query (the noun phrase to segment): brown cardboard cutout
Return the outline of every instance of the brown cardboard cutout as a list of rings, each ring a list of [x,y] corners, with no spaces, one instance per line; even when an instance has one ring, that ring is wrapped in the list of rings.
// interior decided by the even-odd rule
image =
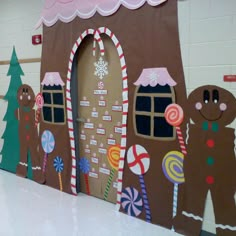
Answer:
[[[182,232],[186,235],[199,235],[202,223],[207,193],[211,192],[214,210],[217,235],[235,235],[236,223],[236,209],[234,197],[236,190],[236,162],[234,150],[234,129],[227,127],[235,118],[236,112],[236,101],[233,95],[225,89],[215,86],[201,86],[195,90],[189,95],[187,112],[194,123],[189,125],[189,136],[187,148],[188,152],[184,162],[184,168],[185,182],[183,188],[183,201],[179,208],[177,216],[175,220],[175,228],[178,232]]]
[[[24,84],[19,87],[18,91],[17,96],[19,107],[16,112],[16,116],[19,121],[19,125],[20,155],[20,160],[17,166],[16,174],[25,178],[27,174],[28,160],[27,162],[28,151],[30,152],[32,160],[33,179],[40,183],[44,183],[44,178],[42,174],[41,163],[38,150],[39,140],[37,128],[35,125],[35,111],[33,109],[35,102],[35,96],[33,90],[28,84]]]
[[[136,175],[131,172],[126,162],[124,166],[123,181],[123,189],[132,187],[136,189],[132,191],[141,195],[142,191],[139,181],[144,180],[151,211],[151,222],[170,228],[172,227],[173,184],[166,179],[162,171],[162,160],[167,152],[173,150],[180,150],[179,144],[175,135],[172,141],[164,141],[144,138],[136,135],[133,124],[135,91],[137,87],[134,84],[138,79],[144,68],[166,68],[173,79],[178,84],[172,88],[174,101],[180,105],[185,109],[186,93],[180,50],[178,32],[177,1],[168,1],[154,8],[147,4],[134,11],[129,10],[121,6],[119,10],[114,14],[107,17],[103,17],[96,13],[91,19],[85,20],[78,18],[67,24],[59,21],[52,27],[48,27],[44,26],[43,30],[44,40],[42,55],[41,80],[46,72],[55,71],[59,72],[64,82],[71,79],[73,72],[68,73],[68,66],[74,59],[70,57],[73,46],[82,33],[89,29],[97,29],[102,26],[106,27],[115,34],[123,50],[124,57],[126,62],[128,78],[128,99],[125,104],[129,103],[127,126],[124,123],[124,129],[127,129],[127,143],[125,142],[126,149],[122,149],[123,153],[128,151],[130,147],[137,144],[145,148],[150,158],[150,165],[148,170],[143,176],[143,178]],[[45,130],[50,130],[56,138],[56,144],[55,149],[51,155],[55,156],[59,155],[64,157],[64,169],[62,179],[64,191],[71,193],[71,188],[75,186],[71,173],[72,160],[71,155],[71,144],[67,125],[51,125],[42,122],[40,134]],[[59,189],[58,178],[53,168],[52,160],[49,156],[46,173],[47,185],[54,187]],[[139,217],[145,220],[148,209],[143,209]],[[118,192],[118,198],[117,202],[120,206],[122,188]],[[67,87],[64,93],[72,91],[70,87]],[[185,127],[185,123],[183,123],[181,128]],[[73,121],[77,118],[73,116]],[[113,87],[114,91],[118,88]],[[141,200],[137,198],[138,203]]]

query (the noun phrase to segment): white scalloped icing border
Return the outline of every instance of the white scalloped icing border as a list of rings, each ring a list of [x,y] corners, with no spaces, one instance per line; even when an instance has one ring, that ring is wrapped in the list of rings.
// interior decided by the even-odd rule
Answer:
[[[97,5],[95,5],[93,9],[92,8],[90,12],[86,13],[81,12],[79,9],[76,9],[73,14],[66,16],[68,15],[63,15],[60,13],[56,14],[55,16],[50,19],[49,19],[42,14],[42,15],[35,27],[36,28],[40,27],[43,23],[44,24],[49,27],[53,25],[59,20],[65,23],[68,23],[72,21],[77,16],[83,19],[87,19],[92,17],[96,12],[103,16],[108,16],[114,14],[119,8],[122,5],[127,8],[131,10],[134,10],[139,8],[145,4],[146,2],[150,5],[152,6],[156,6],[161,4],[167,1],[168,0],[141,0],[137,3],[135,4],[131,4],[126,1],[128,0],[120,0],[108,11],[101,8]],[[56,7],[61,8],[57,6],[59,6],[63,4],[61,3],[56,2],[52,7]],[[65,5],[64,3],[63,7],[66,11]]]

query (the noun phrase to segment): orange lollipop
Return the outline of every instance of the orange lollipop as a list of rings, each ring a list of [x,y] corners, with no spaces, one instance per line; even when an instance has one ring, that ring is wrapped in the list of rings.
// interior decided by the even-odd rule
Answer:
[[[120,146],[118,145],[114,146],[111,146],[108,151],[108,159],[110,166],[111,164],[112,169],[118,170],[119,166],[120,152]]]
[[[184,117],[184,113],[182,107],[177,104],[171,104],[169,105],[168,105],[165,111],[165,118],[168,123],[176,128],[176,130],[178,138],[180,145],[181,150],[184,155],[188,154],[187,153],[185,145],[183,138],[182,132],[181,131],[180,126],[183,121]]]
[[[110,189],[111,183],[114,175],[114,171],[117,170],[118,170],[119,166],[120,152],[120,146],[118,145],[114,145],[116,146],[110,146],[110,148],[108,150],[108,159],[110,166],[111,164],[112,169],[110,174],[108,180],[105,190],[104,195],[104,199],[107,200],[109,191]]]

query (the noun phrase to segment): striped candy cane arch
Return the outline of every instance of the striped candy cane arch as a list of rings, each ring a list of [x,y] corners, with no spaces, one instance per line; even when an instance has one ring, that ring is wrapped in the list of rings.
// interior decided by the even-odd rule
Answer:
[[[98,42],[100,50],[101,55],[104,55],[104,46],[102,41],[98,32],[92,29],[87,29],[81,34],[73,46],[72,50],[71,50],[69,62],[68,67],[66,85],[66,94],[67,116],[67,120],[69,135],[71,152],[72,160],[71,181],[71,189],[73,194],[77,196],[76,185],[76,164],[75,145],[74,131],[73,122],[72,106],[71,93],[71,76],[73,60],[76,52],[84,38],[89,35],[94,35],[94,39]]]
[[[123,101],[122,122],[122,127],[121,142],[120,146],[121,146],[120,158],[119,163],[118,173],[117,198],[117,211],[120,207],[121,202],[122,184],[123,173],[125,154],[126,149],[127,133],[127,125],[128,105],[128,85],[127,68],[125,60],[123,51],[121,46],[120,43],[116,37],[113,32],[111,32],[108,28],[104,27],[100,27],[98,30],[99,34],[103,33],[110,37],[114,44],[117,50],[120,59],[120,63],[122,71],[122,83],[123,87],[122,96]]]
[[[67,120],[70,140],[70,144],[72,160],[71,185],[71,189],[73,194],[77,195],[76,188],[76,166],[75,145],[72,110],[71,95],[71,75],[72,65],[75,54],[81,43],[84,38],[88,35],[94,35],[95,42],[99,43],[100,52],[103,57],[104,53],[104,46],[100,36],[100,34],[105,34],[110,37],[114,44],[117,50],[120,59],[120,63],[122,71],[122,99],[123,103],[122,120],[122,124],[121,145],[120,143],[121,148],[119,164],[118,175],[117,200],[117,209],[119,209],[121,202],[120,202],[122,190],[122,183],[124,163],[125,153],[126,149],[127,131],[127,126],[128,104],[128,87],[127,68],[122,48],[118,40],[114,34],[107,27],[101,27],[97,30],[89,29],[83,32],[75,43],[71,51],[68,67],[66,90],[67,115]],[[93,54],[95,51],[95,45],[94,43]]]

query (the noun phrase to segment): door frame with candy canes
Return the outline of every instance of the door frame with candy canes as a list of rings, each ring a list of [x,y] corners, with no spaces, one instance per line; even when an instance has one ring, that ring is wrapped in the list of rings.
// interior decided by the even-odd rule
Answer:
[[[70,55],[68,66],[66,85],[66,89],[67,121],[69,133],[70,141],[70,146],[72,158],[71,183],[71,189],[73,194],[77,194],[76,187],[76,165],[77,167],[76,158],[75,141],[73,120],[77,117],[73,117],[72,106],[71,89],[72,69],[73,61],[75,57],[76,52],[82,42],[86,36],[90,35],[94,35],[94,39],[98,42],[100,50],[101,55],[104,55],[104,46],[100,37],[100,34],[104,34],[108,36],[113,42],[117,50],[120,60],[120,64],[122,72],[122,129],[120,150],[120,156],[118,172],[117,200],[117,204],[119,207],[121,196],[122,182],[124,162],[125,152],[126,148],[127,130],[128,101],[128,85],[127,68],[123,51],[121,46],[115,34],[105,27],[101,27],[96,30],[92,29],[88,29],[83,32],[76,41],[73,46]]]

